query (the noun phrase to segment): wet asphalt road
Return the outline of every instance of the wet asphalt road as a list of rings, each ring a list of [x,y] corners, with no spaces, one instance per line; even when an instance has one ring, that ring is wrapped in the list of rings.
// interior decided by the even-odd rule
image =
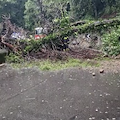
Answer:
[[[120,120],[120,74],[118,73],[115,74],[111,73],[104,74],[96,73],[96,75],[94,78],[87,70],[77,69],[65,70],[57,72],[41,72],[35,69],[12,70],[9,68],[0,68],[0,120]]]

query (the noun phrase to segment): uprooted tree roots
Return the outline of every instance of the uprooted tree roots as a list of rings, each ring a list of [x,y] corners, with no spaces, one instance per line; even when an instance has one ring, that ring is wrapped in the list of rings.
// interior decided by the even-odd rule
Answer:
[[[2,16],[3,22],[1,24],[2,28],[0,32],[0,47],[1,49],[4,48],[8,50],[8,51],[17,52],[18,50],[18,44],[14,42],[18,42],[14,39],[11,39],[12,32],[13,33],[20,33],[25,35],[26,34],[26,30],[25,32],[24,29],[20,27],[16,26],[16,25],[11,23],[10,18],[10,14],[9,16],[3,15]]]

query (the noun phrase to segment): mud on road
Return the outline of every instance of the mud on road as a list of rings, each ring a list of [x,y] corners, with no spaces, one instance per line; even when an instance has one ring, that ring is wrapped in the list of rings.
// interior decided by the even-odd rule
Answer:
[[[14,70],[8,67],[4,68],[0,68],[0,120],[120,120],[120,73],[114,73],[110,72],[101,74],[96,71],[96,76],[92,76],[88,70],[76,69],[70,69],[54,72],[42,72],[38,70],[33,68],[28,70],[28,68],[19,70]]]

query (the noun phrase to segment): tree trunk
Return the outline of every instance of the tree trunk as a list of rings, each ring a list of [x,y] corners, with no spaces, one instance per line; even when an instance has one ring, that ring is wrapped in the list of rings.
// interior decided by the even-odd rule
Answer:
[[[39,7],[40,12],[40,16],[42,19],[43,20],[42,23],[43,27],[45,24],[45,14],[43,10],[43,5],[42,0],[37,0]]]

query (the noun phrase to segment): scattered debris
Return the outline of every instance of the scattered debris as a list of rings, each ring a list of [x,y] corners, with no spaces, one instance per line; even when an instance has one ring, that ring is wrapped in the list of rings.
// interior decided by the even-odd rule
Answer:
[[[104,69],[100,69],[100,73],[104,73]]]
[[[3,63],[1,65],[0,63],[0,68],[7,66]]]
[[[3,21],[1,25],[2,27],[1,31],[0,32],[0,48],[3,49],[3,48],[9,50],[7,51],[17,52],[17,47],[19,43],[19,39],[25,39],[26,33],[26,32],[23,28],[19,27],[14,24],[11,23],[10,18],[10,14],[9,16],[3,15],[2,16]]]
[[[39,46],[36,47],[38,47],[37,51],[36,49],[32,49],[25,54],[24,53],[23,51],[26,46],[26,43],[21,44],[20,39],[25,39],[26,31],[25,31],[21,28],[17,27],[17,26],[12,24],[10,20],[10,16],[8,16],[8,17],[4,15],[2,16],[3,20],[3,30],[1,31],[0,42],[0,48],[3,49],[3,48],[8,50],[8,52],[11,52],[18,53],[19,51],[20,50],[23,56],[24,57],[29,58],[44,59],[61,60],[65,60],[69,57],[80,59],[92,59],[96,57],[102,53],[98,50],[93,48],[95,47],[90,44],[93,43],[89,41],[96,41],[97,38],[99,42],[99,37],[95,36],[97,35],[92,36],[91,34],[87,34],[86,38],[89,38],[86,40],[85,38],[84,42],[85,40],[88,44],[88,46],[92,46],[93,47],[91,48],[87,47],[81,48],[86,45],[86,42],[84,46],[82,42],[81,44],[80,41],[74,41],[75,37],[73,40],[72,45],[74,46],[73,48],[68,45],[69,43],[70,45],[69,38],[63,40],[63,41],[60,39],[57,44],[61,44],[57,46],[55,42],[54,44],[53,41],[50,41],[50,45],[47,45],[49,46],[43,48]],[[74,24],[85,24],[85,22],[77,21],[79,22]],[[59,47],[60,49],[57,48]],[[32,47],[32,44],[31,45]],[[28,46],[29,48],[29,45]]]
[[[97,74],[93,73],[91,74],[94,76]]]

